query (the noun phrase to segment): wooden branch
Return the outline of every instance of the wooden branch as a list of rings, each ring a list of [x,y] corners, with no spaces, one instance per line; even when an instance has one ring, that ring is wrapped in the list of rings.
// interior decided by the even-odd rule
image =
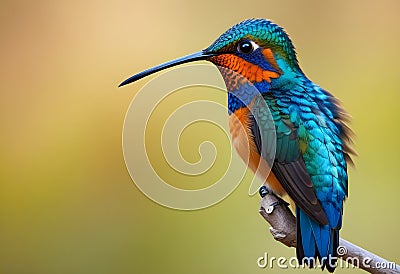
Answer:
[[[259,212],[262,216],[271,226],[269,229],[275,240],[279,241],[289,247],[296,247],[296,219],[289,208],[282,204],[278,204],[280,200],[274,195],[269,192],[266,188],[262,187],[260,191],[261,196],[265,195],[261,200],[261,207]],[[355,267],[360,268],[370,273],[400,273],[400,266],[393,262],[390,262],[385,259],[378,256],[341,238],[339,244],[338,253],[342,259],[342,262],[338,261],[338,267],[348,267],[348,264],[352,264]]]

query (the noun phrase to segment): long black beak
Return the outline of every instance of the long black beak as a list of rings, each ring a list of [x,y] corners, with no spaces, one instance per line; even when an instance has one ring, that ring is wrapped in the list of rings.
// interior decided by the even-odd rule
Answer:
[[[216,53],[211,53],[204,51],[200,51],[171,61],[167,62],[146,70],[132,76],[121,83],[120,83],[118,87],[120,87],[129,84],[149,75],[157,72],[167,68],[186,63],[200,60],[204,60],[210,57],[217,55]]]

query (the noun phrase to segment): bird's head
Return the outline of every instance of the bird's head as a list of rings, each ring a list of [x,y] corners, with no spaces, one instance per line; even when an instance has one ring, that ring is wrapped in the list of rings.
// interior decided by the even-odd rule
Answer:
[[[164,69],[181,64],[199,60],[207,60],[218,66],[225,80],[228,86],[231,76],[233,71],[243,76],[249,81],[253,83],[259,83],[264,82],[269,83],[290,71],[300,71],[296,57],[294,47],[290,39],[286,33],[282,28],[268,20],[264,19],[248,19],[234,26],[221,35],[218,39],[207,48],[199,52],[176,59],[146,70],[133,76],[122,82],[119,86],[122,86]]]

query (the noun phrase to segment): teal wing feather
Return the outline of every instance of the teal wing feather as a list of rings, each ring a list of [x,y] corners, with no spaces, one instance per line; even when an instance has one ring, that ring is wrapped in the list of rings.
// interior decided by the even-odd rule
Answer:
[[[272,170],[289,195],[296,202],[297,228],[297,243],[296,252],[300,262],[305,257],[312,257],[327,258],[328,256],[337,257],[336,250],[339,242],[339,233],[342,223],[342,216],[343,202],[347,194],[347,162],[351,153],[349,133],[348,128],[344,122],[342,110],[330,94],[309,81],[305,81],[302,85],[298,85],[290,90],[269,92],[263,95],[266,103],[271,111],[276,131],[276,152],[274,165]],[[324,261],[323,266],[332,272],[335,268]],[[263,140],[258,140],[256,145],[262,148]]]
[[[269,145],[271,143],[271,128],[267,118],[272,119],[275,126],[276,137],[276,147],[275,160],[272,167],[272,171],[282,185],[282,186],[295,203],[317,222],[321,224],[327,224],[328,221],[321,205],[316,196],[311,178],[308,173],[301,154],[298,137],[298,130],[290,121],[289,116],[283,116],[271,95],[266,94],[263,98],[255,100],[253,115],[255,116],[251,127],[253,134],[255,143],[261,155],[265,160],[271,152]],[[265,102],[269,106],[269,111],[265,110]],[[266,100],[261,102],[257,100]]]

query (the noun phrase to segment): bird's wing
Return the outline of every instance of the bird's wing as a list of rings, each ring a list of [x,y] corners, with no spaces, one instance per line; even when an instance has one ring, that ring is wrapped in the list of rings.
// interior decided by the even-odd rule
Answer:
[[[317,222],[321,224],[328,224],[328,219],[320,203],[317,199],[311,178],[307,171],[301,154],[299,140],[297,137],[297,128],[295,128],[289,119],[284,119],[279,112],[279,109],[269,108],[269,112],[264,103],[258,100],[265,100],[261,98],[256,100],[253,109],[253,121],[251,125],[254,141],[261,156],[268,161],[268,158],[271,157],[271,134],[271,121],[275,127],[276,135],[276,148],[275,159],[272,167],[272,171],[290,197],[294,200],[295,204],[299,207],[309,216]]]

